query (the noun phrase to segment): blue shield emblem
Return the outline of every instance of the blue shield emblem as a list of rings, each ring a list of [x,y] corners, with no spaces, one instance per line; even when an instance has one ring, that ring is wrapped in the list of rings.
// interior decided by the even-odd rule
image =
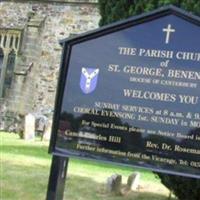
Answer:
[[[80,82],[80,87],[83,92],[83,93],[88,94],[94,91],[97,85],[98,77],[99,73],[99,69],[89,68],[82,68]]]

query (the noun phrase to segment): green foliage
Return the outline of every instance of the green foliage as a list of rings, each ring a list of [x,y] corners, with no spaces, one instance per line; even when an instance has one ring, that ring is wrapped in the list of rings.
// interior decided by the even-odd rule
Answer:
[[[125,19],[131,16],[136,15],[153,10],[160,7],[171,4],[184,9],[193,13],[200,16],[200,1],[198,0],[116,0],[108,0],[110,1],[103,0],[99,0],[100,12],[101,15],[100,26],[104,25],[120,20]]]
[[[186,178],[184,177],[161,174],[157,173],[160,178],[162,183],[169,189],[181,200],[190,200],[188,199],[195,200],[200,200],[200,180],[198,179]]]

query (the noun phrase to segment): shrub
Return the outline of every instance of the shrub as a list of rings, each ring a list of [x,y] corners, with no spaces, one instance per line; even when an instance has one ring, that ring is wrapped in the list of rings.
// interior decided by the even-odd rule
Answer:
[[[162,183],[173,193],[181,200],[200,200],[200,180],[198,179],[189,178],[177,176],[171,175],[169,175],[158,173],[157,174],[161,180]]]

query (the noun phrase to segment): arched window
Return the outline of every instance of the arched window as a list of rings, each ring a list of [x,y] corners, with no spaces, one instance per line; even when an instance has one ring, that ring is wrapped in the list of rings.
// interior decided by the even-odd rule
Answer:
[[[10,39],[10,43],[9,47],[12,48],[13,44],[13,37],[12,35]]]
[[[2,49],[0,47],[0,76],[1,78],[1,74],[3,65],[4,54]]]
[[[0,27],[0,98],[5,98],[9,97],[12,91],[12,89],[11,89],[14,79],[14,71],[16,58],[20,51],[20,45],[22,34],[22,30],[10,29],[1,29]]]
[[[5,79],[3,91],[3,97],[7,96],[8,91],[11,87],[13,76],[13,75],[14,70],[15,62],[16,55],[14,50],[13,50],[9,53],[8,57],[7,66],[6,68]]]
[[[4,37],[3,44],[4,49],[6,47],[7,39],[7,35],[5,35]]]

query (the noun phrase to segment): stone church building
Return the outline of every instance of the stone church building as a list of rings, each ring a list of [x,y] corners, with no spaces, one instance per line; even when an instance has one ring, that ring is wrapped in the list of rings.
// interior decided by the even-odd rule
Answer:
[[[0,118],[1,123],[0,127],[5,130],[18,121],[23,120],[23,117],[29,113],[36,113],[39,115],[45,115],[51,118],[53,112],[57,81],[61,57],[61,47],[58,40],[69,37],[74,34],[79,34],[97,28],[100,17],[99,13],[97,0],[1,0],[0,3],[0,86]]]

